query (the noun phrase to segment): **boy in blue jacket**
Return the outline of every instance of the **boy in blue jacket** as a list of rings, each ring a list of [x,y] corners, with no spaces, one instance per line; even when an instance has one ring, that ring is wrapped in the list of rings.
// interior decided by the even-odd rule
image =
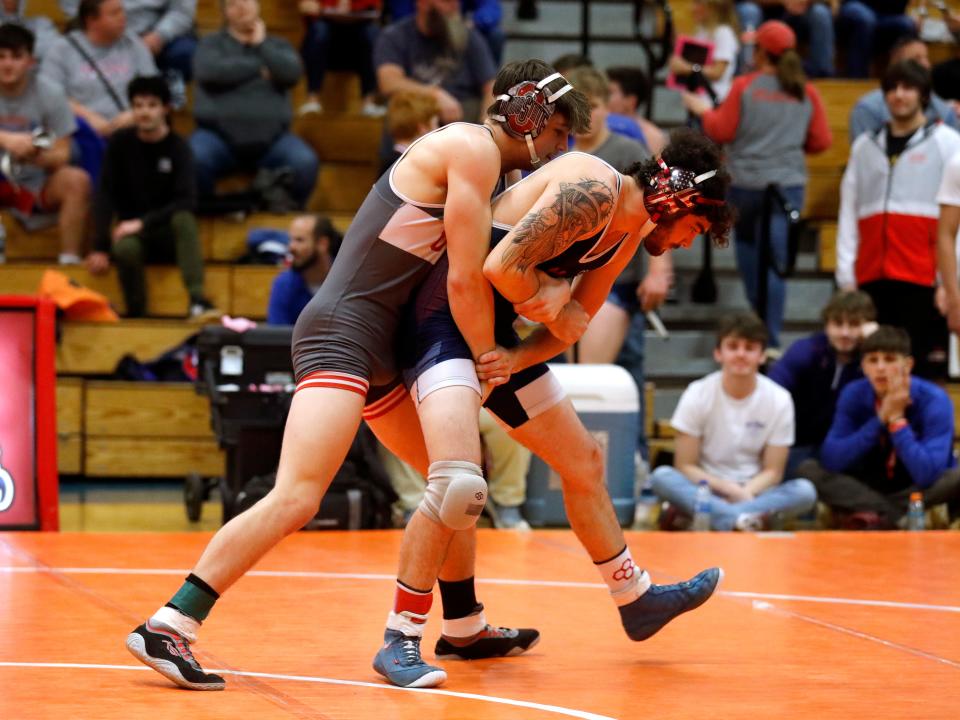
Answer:
[[[796,429],[795,441],[788,458],[786,474],[792,476],[801,462],[818,456],[821,445],[832,423],[839,395],[848,383],[863,377],[860,360],[860,344],[865,334],[865,328],[876,329],[876,312],[871,297],[862,291],[847,291],[839,290],[822,310],[824,330],[794,342],[768,372],[768,377],[789,391],[794,402]]]
[[[952,450],[954,434],[954,411],[948,395],[938,385],[910,375],[913,364],[909,337],[904,330],[890,326],[882,326],[861,343],[863,378],[850,383],[840,395],[832,425],[821,447],[821,467],[814,469],[815,460],[804,463],[799,467],[816,486],[819,498],[841,516],[843,527],[896,528],[905,516],[910,494],[919,490],[927,507],[942,503],[956,503],[960,493],[960,475]]]

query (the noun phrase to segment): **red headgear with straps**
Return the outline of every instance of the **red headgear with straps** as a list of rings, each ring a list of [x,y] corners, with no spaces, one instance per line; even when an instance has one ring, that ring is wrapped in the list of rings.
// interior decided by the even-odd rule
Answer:
[[[644,195],[644,203],[652,222],[657,223],[665,219],[685,214],[698,205],[725,205],[723,200],[704,197],[697,186],[716,175],[717,171],[713,170],[697,175],[693,171],[669,166],[661,158],[657,158],[661,171],[652,177],[649,182],[650,190]]]
[[[555,101],[573,88],[560,73],[554,73],[538,81],[522,81],[497,97],[497,105],[495,113],[490,114],[492,118],[500,122],[507,133],[515,138],[526,140],[533,164],[538,163],[532,140],[540,135],[556,109]],[[544,88],[556,79],[563,80],[564,84],[558,91],[550,92]]]

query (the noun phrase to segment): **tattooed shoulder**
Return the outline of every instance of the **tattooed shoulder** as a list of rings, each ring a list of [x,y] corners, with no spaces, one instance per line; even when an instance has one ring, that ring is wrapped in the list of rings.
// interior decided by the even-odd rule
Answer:
[[[609,220],[615,201],[614,192],[608,184],[600,180],[589,178],[583,178],[576,182],[560,182],[559,189],[550,203],[527,214],[514,229],[511,244],[501,261],[504,266],[512,266],[522,273],[533,266],[560,254],[574,242],[584,238],[603,227]]]

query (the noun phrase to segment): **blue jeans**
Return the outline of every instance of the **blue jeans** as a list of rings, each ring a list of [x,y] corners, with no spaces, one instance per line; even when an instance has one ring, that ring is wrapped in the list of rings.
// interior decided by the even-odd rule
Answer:
[[[379,32],[379,25],[373,21],[357,22],[337,22],[319,18],[310,23],[306,30],[301,47],[301,51],[309,92],[321,93],[327,69],[355,71],[360,77],[362,94],[366,96],[374,92],[377,88],[373,59],[373,48]]]
[[[748,189],[734,186],[729,189],[728,201],[737,209],[738,215],[735,227],[735,244],[737,263],[749,302],[758,312],[759,258],[763,231],[762,224],[765,190]],[[779,337],[783,324],[786,290],[786,282],[771,267],[767,274],[766,324],[770,335],[770,346],[779,348]],[[780,268],[785,268],[787,257],[788,225],[787,217],[778,204],[773,202],[770,218],[770,258]],[[795,208],[803,209],[805,186],[790,186],[782,189],[784,195]]]
[[[199,128],[190,135],[189,142],[195,161],[198,192],[202,197],[215,195],[215,184],[217,179],[238,169],[249,169],[250,165],[257,168],[269,168],[290,167],[294,173],[293,195],[301,206],[305,205],[315,184],[320,163],[313,149],[298,137],[288,132],[279,136],[261,157],[257,158],[251,163],[239,158],[232,147],[218,134],[205,128]]]
[[[816,488],[809,480],[800,478],[785,481],[768,489],[750,501],[737,503],[732,503],[713,493],[711,501],[711,528],[720,531],[728,531],[733,529],[739,515],[746,513],[778,513],[788,518],[799,516],[813,508],[817,500]],[[660,466],[651,474],[651,483],[654,491],[658,497],[669,502],[688,515],[693,515],[697,485],[672,466]]]
[[[906,15],[879,15],[871,7],[857,0],[848,0],[841,5],[837,18],[838,33],[844,41],[847,51],[847,77],[868,78],[871,61],[875,54],[886,51],[898,37],[916,32],[916,27],[912,19]]]
[[[752,26],[755,30],[765,20],[776,19],[789,24],[796,34],[801,45],[806,45],[806,57],[804,57],[804,69],[810,77],[831,77],[834,73],[834,33],[832,13],[827,5],[815,2],[811,4],[803,15],[789,15],[783,7],[775,5],[763,9],[756,3],[748,0],[736,4],[735,7],[740,27],[744,29]],[[749,59],[744,56],[745,47],[741,46],[741,72],[745,69],[743,63]]]
[[[163,47],[157,59],[157,66],[161,71],[174,70],[180,74],[185,82],[190,82],[192,78],[193,57],[197,46],[197,38],[191,34],[187,34],[173,39]]]

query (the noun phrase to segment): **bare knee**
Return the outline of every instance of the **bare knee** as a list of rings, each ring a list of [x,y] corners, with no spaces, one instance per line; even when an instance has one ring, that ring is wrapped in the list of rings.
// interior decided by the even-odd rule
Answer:
[[[49,193],[54,196],[52,200],[61,205],[74,206],[87,203],[91,193],[91,184],[89,176],[83,169],[67,166],[60,168],[53,173],[49,182]]]
[[[564,467],[561,474],[565,491],[582,494],[590,494],[600,491],[604,486],[604,467],[605,459],[600,444],[592,439],[584,453],[578,453],[579,457],[573,458]]]
[[[305,488],[297,488],[295,492],[290,488],[283,489],[276,487],[264,498],[271,503],[271,513],[278,518],[287,533],[293,533],[300,529],[310,521],[317,513],[322,497],[321,493],[309,491]]]

